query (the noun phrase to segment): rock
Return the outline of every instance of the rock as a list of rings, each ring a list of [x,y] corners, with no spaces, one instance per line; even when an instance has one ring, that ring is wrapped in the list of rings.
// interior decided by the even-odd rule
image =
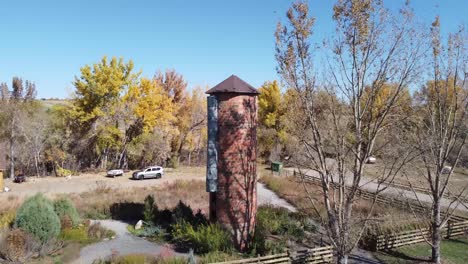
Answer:
[[[135,230],[137,230],[141,229],[143,225],[143,221],[141,220],[140,220],[136,223],[135,228]]]

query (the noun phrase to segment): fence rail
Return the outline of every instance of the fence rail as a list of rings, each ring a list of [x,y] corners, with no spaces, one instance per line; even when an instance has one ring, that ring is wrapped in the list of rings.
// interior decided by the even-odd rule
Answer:
[[[427,213],[429,209],[429,205],[424,206],[424,204],[422,205],[416,201],[405,200],[399,199],[396,197],[381,194],[377,194],[373,192],[360,189],[358,189],[356,195],[362,199],[371,200],[375,200],[377,204],[389,205],[398,207],[404,209],[411,208],[415,213],[422,214]],[[310,183],[314,184],[321,185],[321,179],[308,175],[294,171],[294,176],[299,177]],[[455,221],[464,221],[468,220],[468,218],[463,216],[452,214],[451,219]],[[331,183],[331,188],[338,188],[338,185]],[[345,187],[348,191],[352,188],[347,186]]]
[[[375,250],[389,249],[412,244],[423,242],[430,239],[430,229],[426,228],[422,229],[419,229],[392,234],[375,236],[373,245],[370,249]],[[410,208],[417,213],[424,214],[429,210],[428,207],[420,204],[415,201],[404,200],[389,196],[379,195],[369,191],[358,189],[356,195],[364,199],[373,200],[375,199],[376,203],[391,206],[395,206],[406,209]],[[449,238],[456,236],[468,234],[468,218],[463,216],[452,214],[450,220],[446,226],[441,230],[445,238]],[[299,177],[311,184],[321,184],[321,179],[294,171],[294,176]],[[337,188],[337,184],[331,184],[331,188]],[[344,187],[349,190],[351,187]]]
[[[329,263],[333,261],[333,246],[326,246],[324,247],[320,247],[298,251],[272,255],[254,258],[243,259],[223,262],[211,263],[214,264],[251,264],[255,263],[272,264],[301,263],[316,264]]]
[[[395,234],[383,235],[379,235],[377,238],[376,249],[378,250],[389,249],[412,244],[423,242],[430,239],[431,234],[429,228],[423,228],[410,231],[402,232]],[[445,238],[449,238],[461,235],[468,234],[468,221],[464,221],[462,222],[451,222],[441,230],[441,231]]]
[[[397,182],[394,182],[390,183],[386,183],[387,186],[394,187],[401,189],[423,193],[431,195],[431,191],[429,190],[431,189],[414,186],[408,185],[410,184],[405,184]],[[446,198],[451,199],[456,198],[456,195],[453,194],[449,192],[445,193],[444,193],[443,197]],[[457,198],[462,202],[466,203],[468,202],[468,198],[461,197]]]

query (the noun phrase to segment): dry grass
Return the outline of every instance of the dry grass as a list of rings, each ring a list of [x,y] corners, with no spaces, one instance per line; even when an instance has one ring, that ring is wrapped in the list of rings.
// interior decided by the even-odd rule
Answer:
[[[314,209],[311,203],[303,184],[297,180],[294,176],[272,176],[268,174],[263,174],[260,179],[269,188],[291,203],[302,212],[306,213],[318,220],[319,218]],[[416,217],[410,212],[398,208],[385,206],[376,203],[372,211],[370,223],[378,225],[378,227],[374,226],[373,229],[379,229],[379,232],[386,232],[390,230],[402,230],[412,228],[420,223],[420,219]],[[371,202],[367,200],[359,199],[354,203],[353,210],[354,219],[357,225],[361,225],[364,223],[359,221],[367,216],[371,208]],[[322,191],[319,186],[308,184],[306,186],[322,218],[326,219],[326,212],[323,204]]]
[[[142,204],[147,195],[154,195],[156,205],[161,209],[175,207],[180,200],[192,207],[195,211],[199,209],[205,212],[208,212],[208,195],[205,190],[205,182],[193,180],[191,181],[175,181],[174,183],[151,187],[136,187],[125,189],[114,189],[101,183],[97,184],[94,190],[79,194],[72,194],[70,197],[74,203],[77,209],[83,216],[93,218],[108,218],[111,214],[111,206],[117,204]]]
[[[23,201],[24,200],[15,195],[11,194],[6,194],[0,194],[2,195],[8,195],[4,201],[5,202],[0,202],[0,214],[2,214],[4,212],[6,212],[14,210],[20,206]]]

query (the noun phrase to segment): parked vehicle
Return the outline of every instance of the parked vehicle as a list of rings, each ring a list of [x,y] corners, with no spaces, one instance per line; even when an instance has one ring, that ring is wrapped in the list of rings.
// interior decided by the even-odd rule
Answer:
[[[164,169],[162,167],[158,166],[150,166],[152,167],[148,167],[143,170],[134,172],[132,175],[132,178],[135,179],[141,180],[150,178],[154,178],[158,179],[162,177],[164,173]]]
[[[367,163],[370,164],[375,164],[376,162],[376,158],[372,156],[371,156],[367,159]]]
[[[119,169],[113,169],[115,170],[110,170],[107,172],[107,176],[111,177],[122,176],[124,172],[123,170]]]
[[[26,176],[22,175],[24,174],[20,174],[14,177],[14,181],[15,183],[19,183],[26,182]]]

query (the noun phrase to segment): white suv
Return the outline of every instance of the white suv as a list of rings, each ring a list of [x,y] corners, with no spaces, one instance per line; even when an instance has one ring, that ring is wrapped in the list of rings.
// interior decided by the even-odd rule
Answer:
[[[158,179],[162,177],[164,173],[164,171],[162,167],[158,166],[151,166],[153,167],[148,167],[143,170],[134,172],[132,175],[132,178],[136,180],[136,179],[141,180],[150,178],[154,178]]]

